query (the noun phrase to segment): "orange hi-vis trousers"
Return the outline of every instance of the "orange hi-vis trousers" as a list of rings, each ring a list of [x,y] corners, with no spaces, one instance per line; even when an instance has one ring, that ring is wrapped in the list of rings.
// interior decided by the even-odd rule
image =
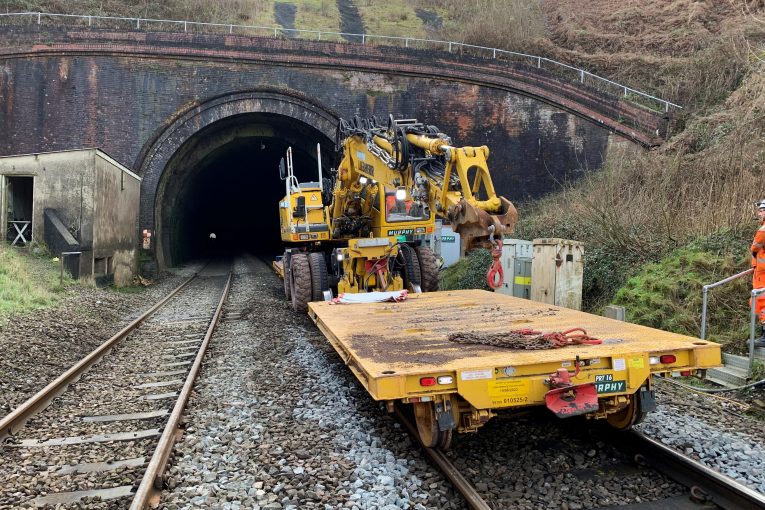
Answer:
[[[752,267],[754,268],[753,281],[753,289],[758,289],[765,288],[765,222],[758,230],[755,235],[751,248],[752,256]],[[761,323],[765,324],[765,294],[761,294],[756,298],[755,311]]]

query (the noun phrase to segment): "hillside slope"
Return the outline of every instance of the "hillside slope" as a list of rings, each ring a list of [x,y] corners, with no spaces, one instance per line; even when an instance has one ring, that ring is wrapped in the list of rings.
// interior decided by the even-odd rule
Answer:
[[[662,149],[643,154],[610,152],[603,170],[575,183],[564,183],[543,200],[519,205],[521,216],[518,237],[557,236],[578,239],[586,243],[585,301],[591,310],[611,301],[627,280],[642,270],[658,272],[652,264],[692,243],[680,258],[671,256],[665,262],[677,270],[677,260],[724,257],[726,264],[706,266],[697,277],[700,282],[710,282],[746,265],[746,237],[754,229],[752,201],[765,196],[763,173],[765,158],[764,114],[765,0],[543,0],[537,3],[520,0],[391,0],[383,4],[369,0],[308,0],[276,2],[261,0],[166,0],[162,2],[124,0],[4,0],[5,11],[36,10],[73,13],[130,16],[286,26],[302,29],[338,30],[348,22],[368,33],[435,37],[538,54],[576,65],[685,106],[672,120],[672,137]],[[738,290],[718,296],[721,306],[738,311],[745,300]],[[644,278],[631,282],[630,289],[641,296],[665,291],[640,288]],[[730,237],[724,250],[699,240]],[[651,315],[652,319],[672,315],[668,311]],[[691,295],[675,290],[666,291],[678,296]],[[652,324],[672,329],[672,323]]]

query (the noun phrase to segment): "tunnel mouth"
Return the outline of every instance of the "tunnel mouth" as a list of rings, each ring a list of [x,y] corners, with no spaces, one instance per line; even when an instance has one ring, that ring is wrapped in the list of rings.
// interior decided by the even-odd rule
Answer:
[[[279,161],[291,146],[296,177],[300,180],[317,180],[317,143],[321,146],[322,164],[325,174],[333,165],[335,154],[333,141],[311,125],[283,115],[270,113],[246,113],[222,119],[200,130],[187,140],[168,161],[159,184],[155,207],[157,246],[158,256],[168,268],[191,261],[250,254],[263,257],[270,257],[283,251],[280,233],[278,204],[285,193],[285,183],[279,177]]]

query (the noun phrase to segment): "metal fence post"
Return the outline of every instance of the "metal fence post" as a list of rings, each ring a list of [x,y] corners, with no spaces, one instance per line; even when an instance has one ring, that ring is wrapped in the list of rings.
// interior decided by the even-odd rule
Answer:
[[[750,329],[750,336],[748,344],[749,352],[749,373],[751,373],[754,361],[754,348],[756,308],[756,300],[759,295],[765,293],[765,288],[751,290],[751,306]]]
[[[38,14],[38,25],[41,24],[41,12],[36,13]]]
[[[706,338],[707,311],[708,301],[708,294],[709,288],[706,284],[703,288],[703,298],[701,326],[701,331],[700,338],[705,341]]]
[[[584,70],[580,70],[580,82],[583,83],[585,78]]]
[[[92,26],[92,16],[88,16],[88,25],[89,27]]]
[[[448,46],[448,50],[451,54],[452,50],[452,42],[449,42]]]
[[[229,28],[229,34],[232,34],[233,30],[233,24],[231,24]]]
[[[496,59],[496,55],[497,49],[495,48],[493,48],[493,58]]]
[[[187,21],[184,21],[184,32],[187,32]]]
[[[366,34],[362,33],[362,44],[366,43],[365,42],[365,35]]]

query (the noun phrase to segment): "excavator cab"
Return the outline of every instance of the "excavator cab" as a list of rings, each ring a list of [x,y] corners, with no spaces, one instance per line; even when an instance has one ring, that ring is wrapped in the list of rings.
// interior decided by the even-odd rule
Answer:
[[[300,243],[325,241],[330,239],[329,224],[323,200],[323,188],[321,162],[320,145],[317,143],[318,173],[318,182],[308,182],[300,183],[295,176],[292,160],[292,147],[288,148],[285,158],[281,158],[279,169],[280,177],[285,183],[285,195],[279,204],[281,240],[286,243]]]

